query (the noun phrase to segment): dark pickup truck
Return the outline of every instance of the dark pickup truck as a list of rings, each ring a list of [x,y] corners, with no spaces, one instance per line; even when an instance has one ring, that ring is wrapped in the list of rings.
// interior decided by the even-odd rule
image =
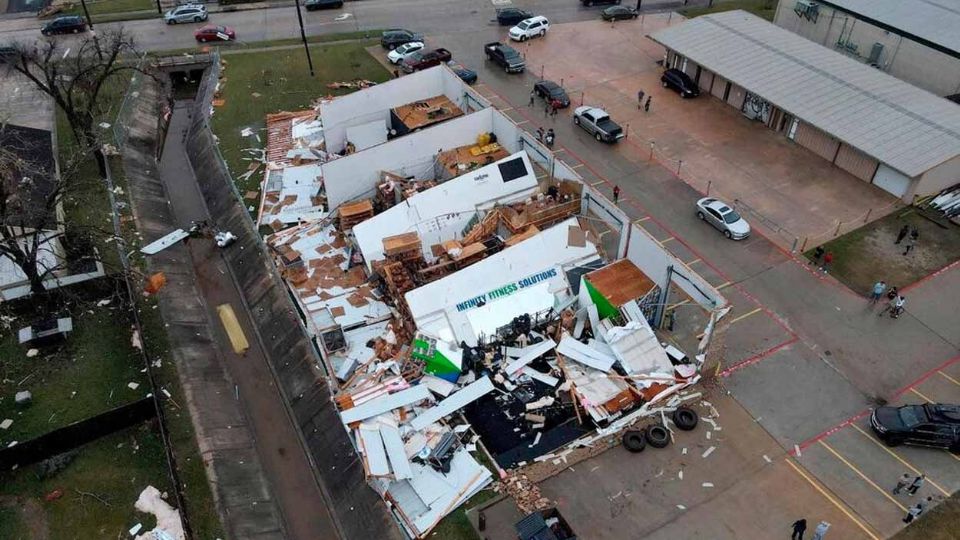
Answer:
[[[497,42],[489,43],[484,46],[485,53],[488,59],[503,67],[507,73],[519,73],[523,72],[525,68],[525,64],[524,60],[518,52],[510,46]]]
[[[410,73],[445,63],[452,59],[452,55],[449,50],[442,48],[438,48],[433,50],[424,52],[422,51],[415,53],[402,61],[401,66],[402,70],[406,73]]]

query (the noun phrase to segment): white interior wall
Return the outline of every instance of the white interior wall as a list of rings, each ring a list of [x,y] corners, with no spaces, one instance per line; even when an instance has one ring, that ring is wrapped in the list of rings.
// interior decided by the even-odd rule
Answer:
[[[619,236],[616,253],[607,253],[607,257],[614,260],[620,258],[625,257],[628,239],[627,227],[630,223],[629,216],[597,190],[583,182],[582,178],[570,168],[567,173],[575,180],[580,182],[583,186],[581,196],[581,214],[601,219],[614,229]],[[561,163],[558,159],[557,164]]]
[[[463,82],[449,67],[442,65],[441,67],[443,82],[443,90],[444,94],[451,98],[464,112],[479,110],[485,108],[490,107],[490,102],[471,87]]]
[[[445,93],[444,69],[437,67],[413,73],[403,77],[391,80],[363,90],[342,96],[320,105],[320,114],[324,129],[325,142],[327,151],[336,152],[343,150],[346,140],[346,128],[381,120],[389,122],[391,108]],[[455,100],[461,92],[456,92],[448,98]]]
[[[379,172],[385,170],[406,176],[414,176],[418,179],[434,178],[434,160],[439,151],[473,143],[480,133],[491,131],[491,116],[493,109],[485,109],[475,113],[453,119],[348,156],[328,162],[323,165],[323,177],[329,208],[333,209],[346,202],[359,198],[372,195],[379,181]]]

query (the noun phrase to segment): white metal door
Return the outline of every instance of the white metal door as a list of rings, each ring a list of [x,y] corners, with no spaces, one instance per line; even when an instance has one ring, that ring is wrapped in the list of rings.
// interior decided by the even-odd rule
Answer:
[[[911,179],[905,175],[881,163],[877,169],[877,171],[873,179],[873,183],[882,189],[898,197],[902,198],[909,188],[911,183]]]
[[[793,118],[790,124],[787,136],[790,140],[795,140],[797,130],[799,125],[799,121],[797,118]]]

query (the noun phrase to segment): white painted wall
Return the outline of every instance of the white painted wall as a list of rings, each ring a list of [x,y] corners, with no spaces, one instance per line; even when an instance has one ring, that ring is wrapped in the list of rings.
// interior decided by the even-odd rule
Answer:
[[[620,234],[616,253],[607,253],[607,257],[613,260],[624,257],[627,249],[629,218],[625,213],[596,189],[585,184],[576,172],[570,169],[568,173],[575,176],[577,181],[583,183],[581,203],[581,214],[602,220]]]

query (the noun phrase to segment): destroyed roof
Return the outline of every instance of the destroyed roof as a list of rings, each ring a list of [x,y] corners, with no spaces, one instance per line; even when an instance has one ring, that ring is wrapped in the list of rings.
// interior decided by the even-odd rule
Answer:
[[[323,181],[322,176],[322,165],[318,163],[311,163],[303,165],[277,168],[268,165],[266,179],[263,191],[263,200],[258,224],[290,224],[321,219],[325,216],[322,203],[318,198]]]
[[[57,188],[55,158],[53,152],[52,136],[50,131],[11,124],[0,124],[0,196],[6,197],[6,208],[3,218],[7,225],[17,227],[55,229],[58,225],[55,212],[50,211],[45,204]]]
[[[267,162],[282,164],[288,163],[288,153],[303,142],[316,143],[322,142],[322,127],[314,109],[305,111],[285,112],[267,115],[266,120],[266,158]]]
[[[278,257],[281,270],[303,312],[307,314],[311,331],[321,331],[337,325],[346,327],[383,320],[389,317],[391,311],[374,293],[361,266],[349,267],[349,253],[343,239],[330,223],[321,221],[290,228],[266,238],[266,242]]]
[[[642,298],[656,287],[655,283],[635,265],[628,259],[622,259],[604,267],[585,274],[584,278],[588,281],[595,291],[604,296],[613,306],[618,307],[629,301]]]
[[[414,231],[420,236],[423,252],[428,261],[434,258],[430,250],[431,245],[463,236],[463,230],[479,210],[522,199],[532,194],[537,188],[537,180],[534,168],[525,152],[519,152],[506,158],[414,195],[384,212],[355,226],[354,231],[357,243],[369,268],[372,261],[384,259],[382,239],[387,237]]]
[[[411,313],[419,328],[447,341],[454,337],[472,342],[479,331],[488,330],[491,325],[504,324],[521,314],[553,307],[555,293],[568,287],[562,266],[579,264],[596,259],[598,255],[595,244],[587,239],[582,246],[568,244],[571,229],[581,231],[578,219],[572,218],[455,273],[411,291],[404,295]]]
[[[395,118],[410,130],[421,128],[463,115],[463,111],[444,94],[422,99],[395,107],[392,111]]]

